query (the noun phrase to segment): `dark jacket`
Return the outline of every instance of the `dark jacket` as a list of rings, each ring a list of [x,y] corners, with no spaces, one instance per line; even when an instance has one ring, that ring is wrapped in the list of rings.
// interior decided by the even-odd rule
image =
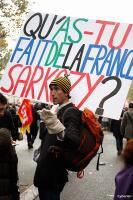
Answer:
[[[122,138],[121,129],[121,124],[124,112],[124,111],[123,109],[119,120],[111,119],[110,124],[110,131],[114,133],[112,134],[117,138]]]
[[[38,129],[38,120],[40,119],[39,115],[36,110],[32,107],[32,114],[33,120],[30,126],[30,133],[35,136],[37,135]]]
[[[14,140],[19,139],[19,133],[18,130],[19,132],[18,128],[22,126],[22,125],[19,115],[17,114],[15,109],[14,108],[10,108],[9,110],[11,114],[13,121],[15,129],[15,134],[14,132],[13,138]]]
[[[131,138],[133,138],[133,124],[130,120],[128,116],[128,113],[131,118],[133,122],[133,108],[129,108],[129,110],[128,111],[124,113],[123,118],[121,125],[121,132],[124,137],[128,139]]]
[[[120,129],[121,125],[121,119],[117,120],[113,119],[111,119],[110,127],[110,131],[113,132],[113,135],[118,138],[118,137],[122,137]]]
[[[13,148],[11,146],[11,150],[5,153],[0,153],[0,200],[19,200],[19,193],[17,183],[18,179],[17,166],[18,161],[17,156]]]
[[[14,124],[10,111],[6,110],[4,114],[4,116],[0,117],[0,128],[6,128],[11,131],[11,135],[14,140],[16,140],[16,132]]]
[[[34,184],[36,187],[50,190],[57,191],[61,192],[65,184],[68,180],[68,173],[64,165],[63,157],[61,154],[56,157],[55,155],[50,152],[50,146],[54,145],[60,148],[65,148],[65,146],[72,148],[73,148],[72,138],[77,136],[75,135],[80,133],[79,132],[80,122],[80,117],[79,113],[76,109],[72,110],[71,109],[67,112],[64,115],[65,110],[69,108],[69,107],[73,107],[72,103],[69,104],[63,107],[58,111],[57,115],[60,120],[64,125],[66,129],[65,130],[65,136],[64,141],[62,141],[58,140],[56,135],[51,135],[47,133],[49,132],[45,132],[45,137],[43,141],[43,144],[39,160],[37,166],[34,178]]]
[[[114,200],[116,200],[123,199],[121,200],[128,199],[133,199],[133,166],[129,166],[118,173],[115,178],[116,188],[114,198]]]

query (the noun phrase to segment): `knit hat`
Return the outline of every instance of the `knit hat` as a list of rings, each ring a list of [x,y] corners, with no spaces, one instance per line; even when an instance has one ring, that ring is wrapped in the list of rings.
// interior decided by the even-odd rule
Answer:
[[[71,89],[71,83],[69,79],[68,80],[68,75],[64,75],[64,77],[55,78],[50,84],[49,87],[52,85],[56,85],[60,88],[66,93],[69,94]]]

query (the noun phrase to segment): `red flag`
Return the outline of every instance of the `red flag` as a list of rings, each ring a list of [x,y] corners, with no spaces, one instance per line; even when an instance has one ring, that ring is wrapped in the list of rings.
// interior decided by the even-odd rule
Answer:
[[[31,124],[33,120],[32,115],[32,107],[30,103],[30,100],[26,99],[24,99],[18,111],[18,114],[20,118],[22,125],[21,130],[23,134],[26,133],[26,129],[29,134],[30,132],[30,124]]]

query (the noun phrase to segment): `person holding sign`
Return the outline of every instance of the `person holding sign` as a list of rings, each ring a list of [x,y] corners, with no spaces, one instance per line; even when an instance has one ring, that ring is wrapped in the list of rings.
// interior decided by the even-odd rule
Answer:
[[[60,200],[60,195],[65,185],[68,180],[68,173],[64,166],[64,162],[62,154],[62,149],[66,144],[72,148],[71,140],[68,138],[74,136],[79,133],[80,120],[79,113],[76,109],[71,109],[63,116],[66,109],[74,106],[69,100],[70,96],[69,94],[71,89],[71,85],[70,81],[67,76],[63,76],[65,77],[60,77],[53,80],[49,86],[54,106],[55,105],[59,104],[59,107],[57,109],[57,114],[50,110],[44,109],[39,112],[41,118],[45,123],[47,128],[44,134],[44,138],[42,143],[40,156],[37,165],[34,178],[34,185],[38,188],[40,200]]]

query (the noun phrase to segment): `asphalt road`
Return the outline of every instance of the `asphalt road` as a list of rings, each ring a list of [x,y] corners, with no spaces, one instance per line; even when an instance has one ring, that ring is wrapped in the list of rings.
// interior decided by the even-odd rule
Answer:
[[[33,152],[35,148],[37,148],[39,146],[40,142],[41,141],[37,138],[34,145],[34,149],[31,149],[29,150],[27,146],[27,142],[26,135],[24,135],[24,139],[21,141],[17,141],[16,150],[18,157],[18,167],[19,179],[20,191],[21,193],[31,186],[33,183],[33,179],[36,166],[36,164],[33,160]]]

